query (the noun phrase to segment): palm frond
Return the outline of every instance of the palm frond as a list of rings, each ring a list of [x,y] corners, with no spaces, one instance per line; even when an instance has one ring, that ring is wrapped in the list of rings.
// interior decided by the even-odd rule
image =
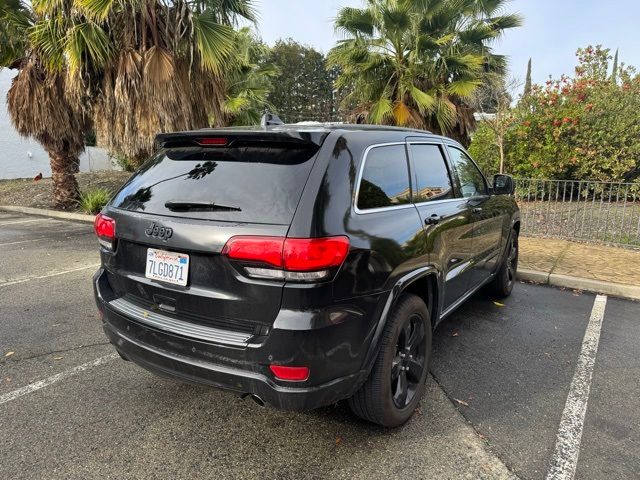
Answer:
[[[481,79],[458,79],[460,80],[455,80],[448,84],[447,90],[450,94],[465,98],[471,97],[473,94],[482,83]]]
[[[116,0],[75,0],[75,4],[79,10],[89,18],[97,20],[104,20],[109,14]]]
[[[395,103],[392,110],[394,119],[397,125],[405,126],[410,125],[412,118],[412,114],[410,109],[404,101],[400,100]]]
[[[65,65],[65,41],[66,33],[62,18],[54,18],[49,20],[41,20],[36,22],[28,31],[29,40],[34,49],[38,52],[42,62],[50,71],[62,71]]]
[[[205,69],[215,73],[219,73],[225,61],[231,52],[233,47],[234,38],[234,31],[230,26],[220,23],[216,19],[216,12],[210,9],[200,14],[193,17],[193,26],[197,47],[199,52],[202,65]]]
[[[432,111],[434,106],[435,100],[433,96],[423,91],[416,86],[411,84],[410,93],[413,100],[418,108],[420,113],[424,115]]]
[[[64,44],[64,50],[69,66],[71,73],[77,72],[88,62],[98,68],[105,66],[112,56],[113,48],[109,37],[105,31],[97,24],[92,21],[86,21],[77,24],[70,28],[67,32]]]
[[[339,11],[335,21],[335,27],[336,31],[345,35],[351,35],[358,36],[362,35],[369,36],[373,35],[375,24],[375,20],[371,10],[349,7],[344,7]]]
[[[393,116],[393,112],[394,106],[390,99],[384,96],[380,98],[373,104],[369,112],[369,118],[372,123],[377,124],[385,123],[387,121]]]

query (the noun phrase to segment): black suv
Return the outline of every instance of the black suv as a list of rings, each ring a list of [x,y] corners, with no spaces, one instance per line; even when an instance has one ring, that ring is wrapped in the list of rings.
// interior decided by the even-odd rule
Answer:
[[[105,332],[121,356],[159,374],[229,390],[281,409],[306,410],[347,399],[355,415],[385,426],[399,426],[411,416],[423,393],[430,364],[432,329],[483,285],[500,297],[511,294],[518,256],[519,211],[513,197],[513,181],[509,176],[495,175],[492,187],[459,143],[424,131],[380,126],[300,124],[262,127],[213,129],[158,135],[158,153],[140,168],[96,218],[95,229],[99,239],[102,265],[94,278],[95,294]]]

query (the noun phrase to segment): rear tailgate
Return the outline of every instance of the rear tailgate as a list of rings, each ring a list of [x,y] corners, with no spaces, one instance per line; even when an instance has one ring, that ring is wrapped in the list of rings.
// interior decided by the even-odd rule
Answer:
[[[297,138],[287,138],[280,135],[225,135],[195,132],[197,136],[166,135],[160,140],[165,147],[140,169],[113,199],[106,213],[116,221],[116,246],[114,254],[104,253],[103,258],[114,297],[182,320],[214,327],[250,333],[265,332],[275,319],[280,307],[283,282],[250,279],[243,275],[220,252],[229,238],[240,235],[286,236],[319,147],[319,143]],[[149,249],[157,249],[189,255],[187,283],[184,287],[145,277]],[[221,138],[215,146],[198,145],[206,138]]]

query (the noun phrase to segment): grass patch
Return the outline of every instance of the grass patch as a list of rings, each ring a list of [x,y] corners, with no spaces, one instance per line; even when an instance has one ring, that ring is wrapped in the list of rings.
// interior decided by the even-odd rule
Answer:
[[[96,214],[101,211],[104,206],[108,203],[112,195],[111,191],[105,188],[94,188],[81,193],[79,203],[80,209],[89,214]]]

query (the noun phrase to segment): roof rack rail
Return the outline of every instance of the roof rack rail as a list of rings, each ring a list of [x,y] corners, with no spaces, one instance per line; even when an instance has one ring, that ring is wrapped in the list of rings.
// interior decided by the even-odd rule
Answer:
[[[283,125],[284,125],[284,122],[276,115],[270,113],[265,113],[261,118],[261,120],[260,124],[263,128],[268,126]]]

